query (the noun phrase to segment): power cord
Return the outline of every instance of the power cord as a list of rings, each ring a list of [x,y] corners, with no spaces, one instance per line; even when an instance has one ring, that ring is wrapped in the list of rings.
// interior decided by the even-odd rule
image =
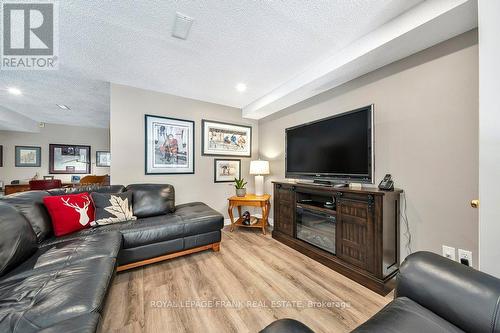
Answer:
[[[404,191],[402,195],[403,199],[403,207],[400,214],[403,222],[404,226],[403,236],[405,237],[407,241],[405,247],[409,255],[410,254],[412,253],[411,242],[412,244],[412,236],[410,230],[409,222],[407,214],[407,207],[406,194]]]

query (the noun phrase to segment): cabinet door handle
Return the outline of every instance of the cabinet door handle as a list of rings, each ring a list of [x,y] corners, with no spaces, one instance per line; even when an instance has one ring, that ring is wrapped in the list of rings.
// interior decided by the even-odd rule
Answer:
[[[473,199],[475,200],[471,200],[470,204],[472,208],[479,208],[480,202],[478,199]]]

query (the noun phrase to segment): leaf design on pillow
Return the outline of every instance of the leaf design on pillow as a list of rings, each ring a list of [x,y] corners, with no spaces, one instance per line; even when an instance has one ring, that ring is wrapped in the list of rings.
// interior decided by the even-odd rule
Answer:
[[[104,218],[94,222],[98,225],[105,225],[120,222],[128,221],[138,219],[133,214],[133,212],[128,203],[128,198],[124,199],[118,196],[111,195],[109,201],[111,205],[103,209],[115,217]]]
[[[112,195],[110,198],[109,203],[110,201],[111,206],[105,207],[104,210],[105,210],[116,217],[116,218],[127,219],[131,218],[133,217],[133,213],[131,209],[129,209],[128,198],[124,199],[121,198],[117,196]]]

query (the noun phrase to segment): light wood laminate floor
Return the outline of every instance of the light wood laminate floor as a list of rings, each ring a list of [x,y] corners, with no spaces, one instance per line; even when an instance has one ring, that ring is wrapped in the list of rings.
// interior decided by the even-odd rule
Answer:
[[[392,293],[383,297],[271,238],[269,234],[265,236],[258,230],[238,229],[231,233],[226,227],[223,231],[223,235],[220,252],[206,251],[151,265],[117,274],[109,293],[102,321],[102,332],[256,332],[278,318],[293,318],[302,321],[316,332],[347,332],[364,322],[392,299]],[[323,302],[313,304],[309,302]]]

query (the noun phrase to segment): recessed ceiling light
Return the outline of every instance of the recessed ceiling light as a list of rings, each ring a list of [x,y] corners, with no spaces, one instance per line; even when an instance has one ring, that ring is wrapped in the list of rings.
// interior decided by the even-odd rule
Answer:
[[[56,104],[58,107],[64,110],[71,110],[71,108],[66,105],[58,104]]]
[[[20,89],[12,87],[11,87],[7,89],[8,92],[13,95],[22,95],[22,91]]]
[[[244,83],[238,83],[235,88],[237,88],[235,89],[239,92],[243,92],[246,91],[247,87]]]

